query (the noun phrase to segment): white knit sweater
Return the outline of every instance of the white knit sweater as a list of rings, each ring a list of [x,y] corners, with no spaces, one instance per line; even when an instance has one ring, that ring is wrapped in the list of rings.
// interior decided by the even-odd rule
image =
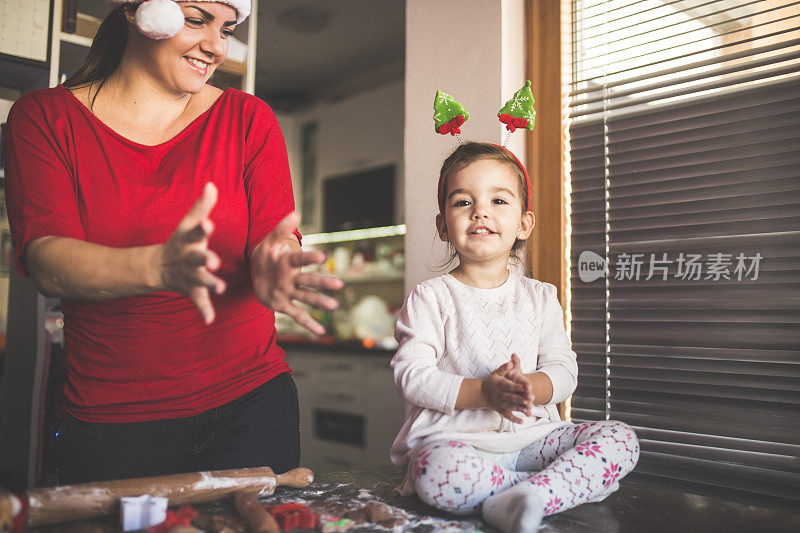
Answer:
[[[480,289],[466,285],[449,274],[419,283],[407,298],[397,321],[395,335],[400,345],[391,363],[396,388],[401,397],[412,405],[411,413],[396,438],[390,452],[393,464],[407,466],[426,439],[459,440],[486,452],[505,453],[518,451],[563,424],[554,405],[568,398],[577,386],[577,364],[563,325],[563,313],[553,285],[510,273],[506,282],[498,288]],[[518,412],[523,421],[520,425],[512,423],[491,409],[454,409],[463,378],[485,378],[497,367],[509,361],[513,352],[520,356],[522,371],[527,374],[537,371],[545,373],[553,384],[553,396],[548,404],[534,407],[530,418]],[[409,492],[409,484],[404,482],[404,492]]]

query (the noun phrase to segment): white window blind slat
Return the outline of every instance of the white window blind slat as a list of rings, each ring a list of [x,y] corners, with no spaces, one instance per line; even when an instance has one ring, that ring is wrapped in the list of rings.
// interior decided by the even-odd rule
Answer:
[[[683,1],[571,0],[572,18],[569,128],[570,172],[570,332],[579,363],[579,382],[570,407],[575,421],[616,418],[634,426],[641,437],[642,455],[634,475],[678,488],[784,509],[796,509],[800,503],[800,304],[800,8],[799,0]],[[582,253],[589,251],[606,263],[607,272],[591,282],[581,278]],[[758,256],[758,268],[747,273],[744,263]]]
[[[694,40],[679,39],[675,45],[664,47],[661,52],[684,50],[692,50],[686,53],[672,55],[668,59],[660,58],[648,63],[648,58],[658,54],[651,52],[637,54],[636,49],[624,50],[625,54],[619,53],[622,57],[615,60],[607,58],[605,68],[611,70],[615,64],[635,62],[635,66],[630,66],[620,70],[609,72],[608,77],[615,77],[627,72],[667,64],[671,62],[685,61],[702,54],[718,52],[735,47],[755,43],[761,40],[766,41],[796,31],[796,26],[800,24],[800,12],[757,25],[753,27],[776,26],[786,22],[788,27],[761,35],[716,45],[703,49],[697,49],[698,44],[704,42],[717,42],[719,37],[723,38],[742,32],[740,29],[718,34],[712,38],[706,38]],[[597,87],[590,87],[570,92],[570,96],[574,97],[585,93],[597,91]],[[747,49],[742,55],[729,54],[730,58],[739,57],[748,57],[755,54]],[[593,78],[586,77],[582,83],[593,81]],[[597,79],[602,79],[602,72],[597,75]],[[795,3],[800,6],[800,1]]]
[[[603,50],[599,52],[607,56],[645,45],[657,45],[657,53],[661,54],[670,47],[665,41],[696,34],[711,29],[720,35],[733,33],[725,28],[736,27],[736,23],[754,27],[749,21],[755,17],[789,9],[797,5],[797,1],[783,2],[778,5],[767,7],[762,11],[754,13],[745,8],[756,5],[764,5],[762,0],[751,0],[747,2],[739,2],[737,7],[712,11],[699,18],[703,24],[697,24],[698,19],[679,15],[687,10],[670,13],[670,17],[647,21],[651,26],[651,31],[641,31],[622,36],[621,30],[629,30],[643,24],[620,27],[615,24],[616,20],[610,18],[595,26],[582,28],[584,35],[583,47],[584,52],[595,52],[609,46],[613,46],[613,51]],[[654,4],[655,2],[642,1],[641,4]],[[719,0],[715,0],[712,4],[723,4]],[[726,15],[720,18],[714,19],[714,15]],[[657,28],[657,33],[652,32],[652,28]],[[771,16],[773,22],[779,18]],[[710,4],[701,4],[701,8]],[[654,34],[660,37],[652,39]],[[607,33],[602,30],[608,28]]]

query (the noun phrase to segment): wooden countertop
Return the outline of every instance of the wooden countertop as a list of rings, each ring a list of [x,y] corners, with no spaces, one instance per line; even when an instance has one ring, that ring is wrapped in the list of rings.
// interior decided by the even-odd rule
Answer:
[[[545,519],[539,532],[591,533],[595,532],[646,533],[660,533],[688,531],[760,532],[781,532],[800,531],[800,515],[775,511],[653,486],[640,482],[623,480],[619,491],[603,502],[583,505]],[[427,533],[433,531],[473,531],[496,532],[476,516],[463,520],[426,506],[415,497],[400,497],[392,490],[401,482],[402,473],[392,465],[381,468],[319,475],[312,485],[304,489],[278,488],[274,495],[261,499],[262,504],[273,505],[293,501],[304,503],[321,502],[356,511],[370,502],[381,502],[392,507],[394,514],[405,519],[394,531]],[[197,507],[205,531],[247,531],[229,500]],[[34,529],[38,532],[81,532],[100,533],[121,531],[117,516]],[[361,532],[384,532],[393,530],[376,524],[364,523],[350,530]]]

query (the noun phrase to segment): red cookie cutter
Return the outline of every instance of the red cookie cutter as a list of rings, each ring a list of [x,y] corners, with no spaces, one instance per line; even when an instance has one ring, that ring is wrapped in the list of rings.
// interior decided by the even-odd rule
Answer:
[[[273,516],[280,526],[282,531],[288,531],[295,528],[316,528],[319,516],[306,506],[298,503],[289,503],[285,504],[266,507],[267,511]]]

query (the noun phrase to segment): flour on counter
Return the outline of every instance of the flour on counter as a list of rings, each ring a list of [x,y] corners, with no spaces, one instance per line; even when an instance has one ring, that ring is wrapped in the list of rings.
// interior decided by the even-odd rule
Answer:
[[[375,491],[388,488],[379,483],[371,489],[355,489],[349,484],[335,484],[315,483],[312,487],[293,489],[290,493],[282,492],[259,500],[264,504],[271,505],[293,502],[302,503],[318,513],[331,515],[352,520],[356,524],[347,531],[358,532],[429,533],[438,532],[472,532],[483,531],[482,524],[478,518],[451,519],[418,514],[387,504]]]

